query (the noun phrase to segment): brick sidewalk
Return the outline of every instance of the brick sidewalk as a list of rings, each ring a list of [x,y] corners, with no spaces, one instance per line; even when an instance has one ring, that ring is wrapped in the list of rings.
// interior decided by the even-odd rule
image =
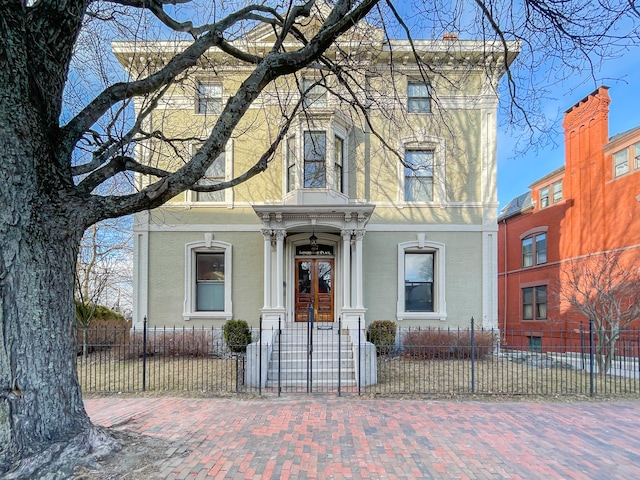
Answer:
[[[162,479],[289,479],[430,479],[640,479],[640,402],[604,403],[494,403],[344,398],[300,395],[274,399],[245,400],[231,399],[147,398],[102,398],[85,400],[86,408],[95,424],[110,426],[126,423],[127,430],[172,440],[177,449],[190,452],[187,456],[174,455],[161,464]]]

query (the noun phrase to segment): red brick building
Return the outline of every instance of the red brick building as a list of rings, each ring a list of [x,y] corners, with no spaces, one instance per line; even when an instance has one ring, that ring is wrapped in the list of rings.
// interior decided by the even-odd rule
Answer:
[[[512,200],[499,215],[498,266],[499,326],[503,332],[503,342],[508,344],[510,339],[537,349],[546,343],[543,333],[552,330],[575,333],[586,319],[563,301],[567,290],[566,269],[587,258],[602,257],[614,252],[626,262],[634,262],[640,252],[640,127],[609,138],[608,119],[610,98],[607,87],[601,87],[565,112],[563,124],[565,139],[565,165],[533,183],[528,192]],[[574,343],[575,339],[565,339],[564,343]],[[520,332],[516,340],[513,331]]]

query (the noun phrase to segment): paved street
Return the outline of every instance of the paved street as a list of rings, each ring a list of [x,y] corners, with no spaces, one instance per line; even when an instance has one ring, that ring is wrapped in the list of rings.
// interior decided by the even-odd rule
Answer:
[[[345,398],[298,395],[277,399],[265,398],[254,400],[167,398],[97,398],[84,401],[94,423],[106,426],[123,425],[127,430],[170,440],[173,446],[160,466],[161,479],[288,479],[420,479],[640,479],[640,402],[572,403],[501,403]]]

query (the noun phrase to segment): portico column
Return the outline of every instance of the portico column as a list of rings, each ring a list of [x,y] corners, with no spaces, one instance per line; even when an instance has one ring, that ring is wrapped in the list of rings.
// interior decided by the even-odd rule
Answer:
[[[342,230],[341,234],[343,242],[342,251],[343,249],[343,308],[350,308],[351,304],[351,262],[351,242],[352,230]]]
[[[277,308],[284,308],[283,281],[284,260],[283,259],[283,245],[286,234],[286,230],[277,230],[275,234],[277,242],[276,245],[276,293],[276,302]]]
[[[356,243],[355,241],[356,284],[356,308],[363,308],[363,239],[365,232],[364,230],[357,230],[355,233]]]
[[[266,309],[271,307],[271,242],[271,238],[273,231],[269,229],[262,229],[261,231],[264,237],[264,307],[262,307]]]

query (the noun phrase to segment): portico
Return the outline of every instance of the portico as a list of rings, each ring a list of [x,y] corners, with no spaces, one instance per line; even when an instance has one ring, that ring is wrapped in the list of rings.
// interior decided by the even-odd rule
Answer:
[[[295,205],[254,205],[254,210],[262,222],[261,232],[264,238],[264,279],[263,306],[261,310],[264,328],[276,327],[279,320],[284,322],[307,321],[310,307],[313,311],[316,322],[334,322],[340,317],[345,328],[357,328],[359,318],[364,323],[366,310],[363,299],[363,241],[367,224],[374,209],[373,205],[363,204],[358,205],[323,206]]]

